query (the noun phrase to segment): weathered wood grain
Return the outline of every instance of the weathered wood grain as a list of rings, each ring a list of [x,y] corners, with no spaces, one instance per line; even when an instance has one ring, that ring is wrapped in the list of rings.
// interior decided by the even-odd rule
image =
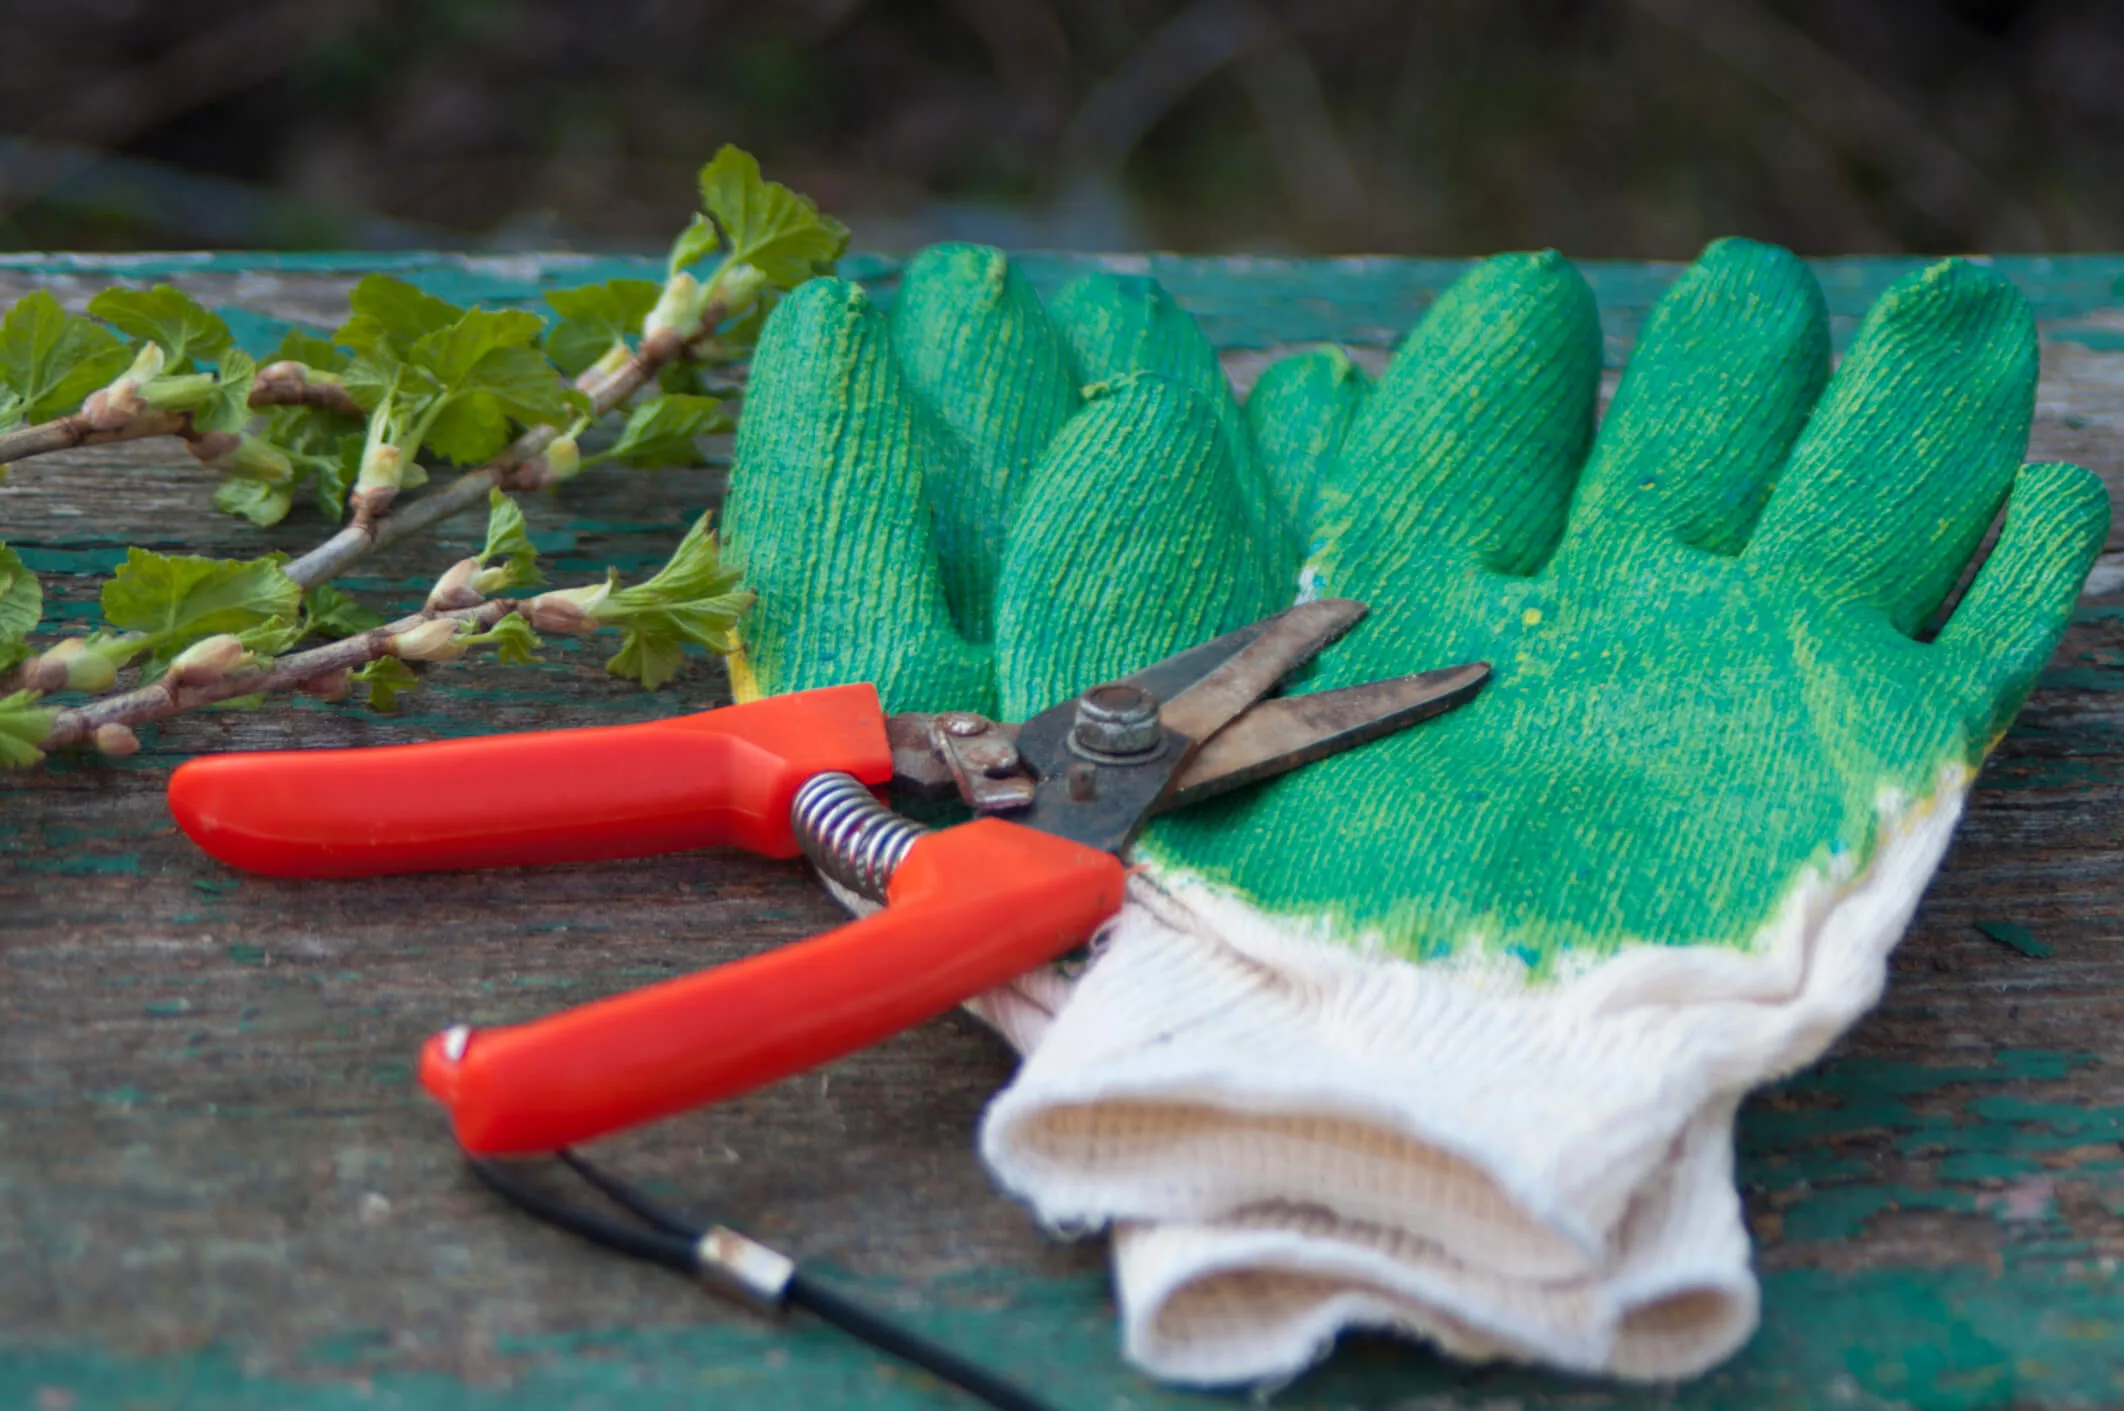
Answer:
[[[956,1404],[914,1376],[813,1327],[764,1325],[665,1276],[597,1256],[503,1211],[461,1173],[442,1123],[409,1078],[419,1040],[449,1021],[505,1022],[794,939],[839,919],[798,869],[713,853],[600,866],[324,885],[241,877],[210,863],[173,832],[160,798],[169,768],[200,750],[369,743],[648,716],[725,700],[725,682],[708,662],[656,697],[606,678],[595,651],[564,646],[541,668],[448,667],[393,718],[314,703],[192,716],[150,731],[142,756],[0,777],[0,1407],[912,1406]],[[1653,1400],[1684,1406],[2124,1404],[2124,848],[2124,565],[2101,572],[2045,684],[1983,774],[1956,846],[1899,954],[1885,1002],[1820,1066],[1748,1106],[1741,1169],[1766,1281],[1765,1331],[1729,1368]],[[1025,1375],[1067,1407],[1183,1406],[1118,1364],[1097,1244],[1056,1245],[988,1187],[968,1141],[981,1104],[1009,1072],[1001,1045],[956,1016],[804,1079],[612,1143],[615,1165],[799,1253],[833,1277]],[[32,461],[0,486],[0,537],[29,554],[63,620],[90,615],[97,582],[131,542],[229,555],[304,548],[324,531],[306,512],[264,534],[210,511],[211,481],[172,446],[143,443]],[[1160,262],[1160,272],[1206,319],[1243,383],[1271,349],[1330,335],[1380,350],[1460,267],[1445,262]],[[2124,261],[2004,262],[2046,314],[2045,373],[2035,455],[2077,459],[2124,485]],[[718,472],[597,472],[530,506],[552,576],[651,566],[721,489]],[[119,263],[0,261],[0,302],[42,283],[77,305],[111,276],[166,277],[255,317],[239,329],[269,343],[279,319],[330,323],[364,258],[212,259]],[[1278,1401],[1292,1407],[1641,1404],[1644,1397],[1525,1373],[1456,1369],[1410,1347],[1359,1339]],[[392,266],[449,294],[524,301],[542,286],[620,272],[612,260],[460,262],[418,257]],[[409,605],[479,531],[466,521],[361,566],[351,586],[378,606]],[[1616,364],[1666,269],[1597,268]],[[1841,329],[1899,267],[1893,261],[1822,265]],[[2051,954],[2032,958],[1981,934],[1983,920],[2024,925]],[[1036,273],[1051,288],[1074,266],[1049,258]]]

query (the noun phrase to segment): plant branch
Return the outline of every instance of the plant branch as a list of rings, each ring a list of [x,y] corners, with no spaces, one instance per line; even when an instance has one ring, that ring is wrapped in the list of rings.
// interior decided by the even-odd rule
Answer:
[[[164,719],[190,709],[246,695],[285,693],[318,679],[392,654],[391,639],[438,617],[469,624],[474,632],[487,631],[520,607],[516,600],[498,599],[473,607],[446,612],[424,610],[382,626],[306,651],[281,656],[260,669],[226,674],[203,682],[172,685],[168,679],[80,707],[59,710],[41,747],[51,752],[90,740],[99,728],[112,725],[132,726]]]
[[[179,434],[191,424],[186,413],[152,413],[134,419],[115,429],[98,429],[84,414],[76,413],[47,422],[0,434],[0,464],[83,446]]]
[[[329,580],[366,555],[485,502],[491,488],[508,488],[517,470],[538,458],[560,436],[562,428],[543,424],[526,430],[499,455],[440,490],[395,507],[383,516],[366,519],[357,514],[354,520],[320,545],[285,565],[286,574],[306,589]],[[698,332],[689,341],[672,334],[649,338],[619,366],[603,374],[594,369],[576,379],[576,387],[590,398],[593,419],[613,411],[651,382],[665,365],[690,354],[727,315],[721,303],[711,303],[703,312]]]
[[[54,420],[0,434],[0,465],[78,447],[170,435],[184,436],[191,428],[190,414],[183,412],[151,412],[113,428],[96,426],[85,414],[78,412]],[[284,406],[307,406],[357,417],[364,413],[344,387],[334,383],[312,383],[291,376],[259,376],[247,400],[254,411]]]

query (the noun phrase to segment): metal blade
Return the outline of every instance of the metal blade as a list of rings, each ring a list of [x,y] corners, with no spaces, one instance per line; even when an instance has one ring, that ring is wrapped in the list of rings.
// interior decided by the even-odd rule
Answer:
[[[1156,812],[1184,807],[1398,731],[1463,704],[1479,692],[1491,673],[1488,664],[1478,662],[1350,687],[1257,703],[1201,746],[1181,772]]]
[[[1162,694],[1146,681],[1131,677],[1131,683],[1144,686],[1163,703],[1158,717],[1166,730],[1179,733],[1204,746],[1228,724],[1273,691],[1281,681],[1364,618],[1366,605],[1349,599],[1322,599],[1299,605],[1256,625],[1260,633],[1199,678],[1172,694]],[[1230,636],[1208,645],[1221,646],[1230,641]],[[1148,677],[1160,670],[1156,667],[1138,675]]]

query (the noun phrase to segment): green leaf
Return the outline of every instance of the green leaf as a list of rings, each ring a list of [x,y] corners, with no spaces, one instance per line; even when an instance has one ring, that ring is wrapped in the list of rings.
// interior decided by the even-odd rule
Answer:
[[[698,437],[729,429],[733,425],[715,398],[692,395],[666,395],[635,405],[617,442],[599,459],[610,458],[641,468],[700,465],[704,460],[695,442]]]
[[[662,609],[674,603],[723,599],[734,594],[741,608],[745,594],[735,593],[740,574],[719,564],[717,542],[705,514],[693,524],[663,568],[643,583],[615,591],[596,610],[601,622],[621,622],[636,612]]]
[[[349,674],[349,681],[362,683],[368,687],[368,703],[371,709],[381,712],[396,710],[399,695],[419,687],[420,679],[410,666],[396,657],[385,656],[376,659]]]
[[[131,335],[157,343],[164,349],[173,372],[186,360],[216,362],[232,347],[234,339],[225,321],[182,291],[166,283],[148,290],[109,288],[96,295],[87,305],[88,313]]]
[[[431,424],[422,444],[457,464],[464,465],[484,462],[500,452],[511,440],[508,417],[499,401],[491,395],[477,393],[454,396]]]
[[[656,690],[673,678],[683,665],[683,644],[678,634],[649,627],[636,627],[625,630],[620,650],[604,663],[608,673],[639,682],[645,689]]]
[[[0,642],[18,641],[36,629],[42,618],[43,600],[40,582],[12,549],[0,543]]]
[[[738,574],[719,565],[716,542],[704,515],[689,531],[663,569],[644,583],[614,592],[594,608],[598,623],[620,626],[624,632],[621,650],[605,664],[610,673],[636,679],[652,690],[671,678],[682,662],[682,646],[689,642],[722,655],[734,650],[737,621],[752,598],[738,587]]]
[[[840,257],[847,247],[847,231],[839,222],[821,215],[813,202],[780,184],[763,180],[757,160],[734,146],[724,146],[699,174],[703,208],[715,219],[727,240],[726,264],[747,263],[759,270],[771,284],[791,289]]]
[[[0,378],[14,395],[20,417],[36,423],[74,412],[86,397],[123,373],[132,362],[132,353],[110,331],[95,321],[68,314],[48,291],[38,290],[17,300],[0,323]]]
[[[316,635],[337,640],[384,625],[386,618],[329,584],[320,584],[306,591],[303,607],[304,635]]]
[[[304,632],[304,626],[300,620],[289,621],[276,619],[264,622],[236,634],[238,640],[256,657],[268,659],[278,656],[300,639]]]
[[[347,433],[339,439],[336,456],[318,459],[314,462],[315,476],[313,495],[321,514],[336,522],[344,516],[348,495],[359,473],[359,467],[364,445],[364,437],[359,433]]]
[[[696,213],[674,242],[667,261],[667,272],[675,274],[711,254],[719,247],[720,238],[714,224],[707,216]],[[702,172],[704,192],[707,168]]]
[[[41,584],[15,552],[0,543],[0,670],[8,669],[36,653],[24,639],[40,624],[43,607]]]
[[[297,326],[290,326],[268,362],[293,361],[318,371],[337,372],[345,368],[349,361],[348,355],[320,333]]]
[[[541,583],[543,578],[536,565],[537,552],[529,540],[524,515],[515,499],[497,488],[490,492],[486,540],[478,556],[482,565],[495,558],[506,559],[507,579],[493,589],[526,587]]]
[[[276,557],[244,561],[210,559],[196,556],[165,556],[135,546],[102,591],[103,616],[114,626],[146,635],[151,667],[163,664],[189,644],[220,633],[243,634],[264,624],[294,624],[301,600],[301,588],[283,572]]]
[[[232,345],[223,351],[212,396],[191,412],[194,428],[204,431],[241,431],[253,419],[248,401],[255,381],[256,366],[250,356]]]
[[[389,348],[379,348],[351,360],[342,371],[342,384],[355,402],[366,412],[373,412],[401,376],[402,363]]]
[[[616,345],[639,333],[646,316],[660,298],[660,285],[648,280],[614,279],[603,283],[546,292],[545,299],[562,317],[548,335],[544,345],[547,356],[569,377],[579,374]]]
[[[283,451],[295,469],[295,487],[298,491],[305,477],[310,479],[313,498],[321,513],[330,520],[342,517],[346,494],[357,472],[363,435],[346,429],[346,420],[337,414],[309,407],[270,408],[264,415],[259,432],[260,438]]]
[[[587,396],[566,385],[549,359],[529,347],[498,347],[481,356],[460,385],[493,397],[509,415],[528,425],[545,424],[564,425],[591,408]]]
[[[227,513],[240,516],[261,527],[269,527],[284,519],[292,506],[292,490],[290,486],[240,478],[223,479],[215,492],[215,505]]]
[[[41,746],[49,735],[57,710],[36,707],[37,692],[19,691],[0,699],[0,766],[22,768],[34,765],[44,758]]]
[[[417,339],[455,324],[467,311],[426,293],[410,283],[377,273],[365,276],[348,296],[353,315],[333,334],[333,341],[364,353],[386,347],[403,358]]]
[[[497,660],[504,665],[531,665],[543,660],[536,654],[543,643],[527,621],[520,614],[510,613],[499,620],[492,629],[484,633],[462,636],[458,640],[467,645],[491,644],[496,648]]]
[[[541,320],[529,311],[472,309],[446,328],[425,334],[414,341],[406,353],[406,360],[433,373],[446,390],[465,384],[485,356],[498,349],[526,349],[536,342],[544,327]]]

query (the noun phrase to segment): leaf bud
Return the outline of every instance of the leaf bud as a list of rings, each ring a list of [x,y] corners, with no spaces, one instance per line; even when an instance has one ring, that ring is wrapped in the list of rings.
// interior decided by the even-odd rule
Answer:
[[[612,594],[609,580],[577,589],[549,591],[530,600],[523,612],[537,631],[581,636],[597,627],[596,609]]]
[[[392,655],[407,661],[451,661],[464,654],[466,647],[456,640],[459,624],[451,618],[434,618],[386,639],[386,650]]]
[[[401,448],[388,442],[381,442],[365,447],[356,482],[356,489],[367,489],[383,487],[395,490],[402,484],[405,456]]]
[[[453,564],[437,581],[426,600],[426,609],[432,611],[447,611],[478,606],[484,599],[484,593],[473,584],[481,569],[480,559],[476,556],[465,558]]]
[[[248,659],[248,652],[243,643],[233,634],[217,634],[193,644],[178,655],[171,663],[166,679],[173,686],[203,684],[217,680],[243,664]]]
[[[117,430],[153,410],[140,391],[141,386],[159,375],[167,360],[160,344],[149,342],[137,354],[127,371],[85,399],[80,413],[93,430]]]
[[[138,385],[125,377],[110,385],[91,394],[83,403],[81,415],[92,430],[101,431],[119,430],[153,410],[139,394]]]
[[[658,302],[644,320],[642,350],[645,357],[653,360],[673,356],[684,343],[701,332],[700,325],[708,294],[693,275],[682,270],[667,279]]]
[[[108,723],[97,727],[92,737],[95,748],[102,754],[112,757],[126,757],[136,754],[141,747],[137,734],[123,723]]]
[[[203,464],[219,469],[225,458],[235,453],[241,445],[242,439],[237,433],[225,431],[212,431],[193,434],[186,438],[185,443],[192,456]]]
[[[714,286],[726,317],[737,315],[749,308],[767,283],[766,274],[748,263],[741,263],[724,270]]]
[[[70,638],[58,644],[41,655],[27,674],[29,686],[44,691],[63,689],[98,692],[108,689],[115,682],[116,666],[107,656],[92,650],[87,638]]]

